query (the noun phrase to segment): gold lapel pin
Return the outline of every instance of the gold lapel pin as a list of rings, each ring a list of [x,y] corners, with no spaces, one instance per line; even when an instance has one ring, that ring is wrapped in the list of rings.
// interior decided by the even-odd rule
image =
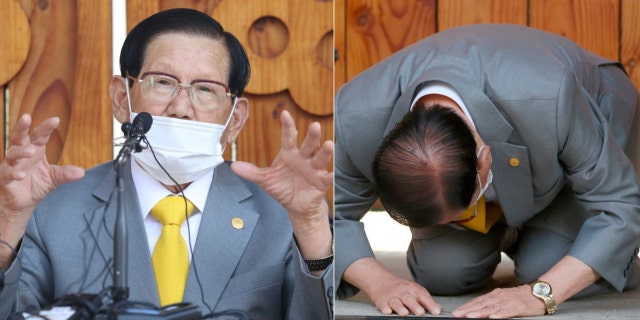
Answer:
[[[231,222],[232,227],[239,230],[239,229],[243,229],[244,225],[244,223],[242,219],[237,217],[235,218],[233,218]]]

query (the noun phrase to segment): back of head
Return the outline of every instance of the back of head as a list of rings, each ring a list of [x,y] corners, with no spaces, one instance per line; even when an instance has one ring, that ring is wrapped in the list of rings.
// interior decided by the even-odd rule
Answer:
[[[412,227],[422,227],[439,223],[444,219],[445,213],[454,210],[462,210],[468,206],[476,189],[477,159],[475,154],[476,144],[471,131],[463,120],[453,111],[440,105],[427,107],[416,107],[402,119],[384,140],[377,152],[373,165],[373,172],[380,200],[391,217],[400,223]]]
[[[241,96],[249,80],[250,70],[248,58],[244,49],[235,36],[225,31],[219,23],[207,14],[196,10],[183,8],[177,8],[159,12],[143,20],[131,30],[124,41],[120,56],[120,67],[122,76],[130,75],[134,77],[138,76],[143,65],[147,47],[154,38],[160,35],[170,33],[182,33],[188,35],[205,36],[215,40],[224,41],[230,57],[230,73],[227,80],[232,93]]]

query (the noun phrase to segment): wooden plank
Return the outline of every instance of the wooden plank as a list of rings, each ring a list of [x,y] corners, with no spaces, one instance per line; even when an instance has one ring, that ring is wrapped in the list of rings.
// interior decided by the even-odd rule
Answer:
[[[222,24],[226,30],[234,34],[243,45],[251,62],[252,70],[251,80],[245,91],[255,94],[270,94],[286,90],[289,84],[288,77],[291,62],[291,56],[288,47],[294,44],[289,40],[295,26],[287,25],[289,19],[288,0],[273,1],[247,0],[241,4],[233,1],[223,0],[211,15]]]
[[[252,65],[252,79],[246,90],[254,94],[271,94],[288,90],[300,108],[312,114],[321,116],[331,114],[333,110],[332,106],[333,64],[331,60],[327,61],[326,57],[331,55],[333,41],[333,2],[326,1],[301,2],[297,0],[264,1],[260,0],[245,0],[240,11],[238,2],[222,1],[212,14],[225,28],[236,36],[245,47]]]
[[[450,0],[442,1],[438,1],[438,31],[444,30],[458,26],[470,24],[485,23],[503,23],[525,25],[527,24],[527,0]]]
[[[16,1],[12,0],[4,0],[2,10],[0,10],[0,29],[4,33],[0,39],[0,48],[4,48],[0,52],[0,86],[2,86],[15,76],[22,67],[27,57],[29,50],[31,39],[31,32],[28,20],[22,9]]]
[[[73,107],[69,117],[69,124],[68,131],[60,161],[61,164],[78,164],[88,168],[112,159],[112,151],[113,121],[110,98],[108,94],[108,87],[113,73],[112,69],[111,18],[111,0],[78,0],[76,5],[77,27],[76,41],[74,87],[72,98]]]
[[[145,18],[155,13],[160,11],[160,6],[159,1],[147,0],[127,0],[126,3],[126,9],[127,33],[136,25]]]
[[[6,86],[0,86],[0,103],[2,103],[2,112],[0,112],[0,120],[2,125],[0,127],[2,130],[0,133],[0,138],[2,142],[2,152],[0,152],[0,161],[4,160],[4,159],[6,152],[6,148],[8,139],[8,135],[5,135],[5,132],[7,132],[8,128],[5,121],[6,120],[4,107],[6,102],[6,98],[5,93]]]
[[[59,128],[53,132],[47,147],[47,157],[49,162],[55,163],[59,161],[68,130],[70,111],[72,107],[72,92],[74,84],[75,61],[75,41],[74,37],[77,27],[75,17],[76,7],[72,1],[49,3],[43,6],[37,6],[29,1],[24,0],[20,3],[29,17],[32,33],[31,49],[27,60],[22,70],[9,85],[10,99],[9,121],[11,129],[19,116],[25,113],[31,113],[35,125],[49,117],[58,116],[61,120]]]
[[[289,0],[289,19],[287,23],[290,30],[290,46],[286,49],[290,51],[288,74],[288,89],[296,104],[303,110],[315,116],[326,116],[333,115],[333,1],[309,1]]]
[[[622,0],[621,35],[621,48],[620,59],[624,65],[627,72],[638,89],[640,90],[640,66],[638,65],[640,61],[640,1],[634,0]]]
[[[334,68],[334,96],[338,90],[346,81],[346,37],[346,0],[335,0],[334,7],[334,51],[335,57]]]
[[[619,47],[620,5],[619,0],[530,0],[530,26],[564,36],[574,41],[586,49],[604,57],[615,60],[619,59]]]
[[[129,31],[137,24],[145,18],[157,12],[173,8],[192,8],[206,13],[211,14],[214,10],[223,0],[126,0],[127,22],[127,32]]]
[[[345,38],[347,46],[346,50],[347,80],[353,77],[367,68],[405,47],[435,32],[435,11],[436,7],[435,0],[416,1],[412,0],[399,0],[395,1],[377,0],[349,0],[346,6],[346,34]]]
[[[21,0],[20,4],[29,17],[32,33],[31,49],[27,60],[22,70],[10,84],[10,103],[9,122],[11,127],[22,113],[30,113],[36,125],[48,117],[57,116],[61,120],[59,128],[53,133],[47,147],[47,157],[50,163],[72,163],[86,168],[111,158],[111,133],[110,124],[105,126],[104,114],[110,114],[110,108],[103,102],[108,101],[107,86],[110,76],[110,24],[111,1],[107,0],[93,1],[87,0],[69,1],[37,2]],[[91,14],[95,17],[81,17],[87,7],[92,7]],[[69,141],[73,142],[67,150],[62,151]],[[85,32],[93,33],[91,38],[84,36]],[[77,101],[76,97],[87,96]],[[108,64],[107,68],[101,64]]]

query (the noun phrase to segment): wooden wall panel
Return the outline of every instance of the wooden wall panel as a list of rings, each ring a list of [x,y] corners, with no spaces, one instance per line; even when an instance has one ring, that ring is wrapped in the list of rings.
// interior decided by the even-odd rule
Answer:
[[[56,116],[61,118],[60,127],[53,133],[47,148],[47,156],[50,163],[73,164],[87,168],[110,159],[112,155],[111,142],[112,138],[111,111],[107,90],[111,74],[111,4],[110,0],[40,1],[17,0],[29,20],[32,35],[29,56],[22,69],[9,84],[9,111],[7,116],[10,128],[22,113],[30,113],[36,125],[49,117]]]
[[[346,78],[350,79],[368,67],[380,60],[428,35],[432,34],[436,31],[435,14],[435,0],[425,0],[421,1],[409,0],[346,0],[345,24],[346,30],[345,40],[346,54],[341,54],[346,60]]]
[[[336,92],[344,83],[346,79],[346,45],[346,27],[344,23],[346,19],[345,15],[346,11],[346,0],[334,0],[334,5],[336,9],[334,11],[334,85],[334,97]]]
[[[111,15],[111,0],[94,1],[90,0],[77,1],[76,14],[78,19],[77,23],[76,40],[75,71],[73,81],[72,105],[67,135],[59,163],[64,164],[76,164],[87,168],[112,159],[113,116],[112,118],[111,100],[108,94],[108,86],[113,74],[112,66]]]
[[[620,24],[620,0],[530,0],[530,26],[565,36],[571,39],[586,49],[609,59],[619,59],[620,36],[619,32]]]
[[[503,23],[527,25],[527,0],[452,0],[448,1],[438,1],[438,31],[440,31],[458,26],[470,24],[485,23],[489,22],[494,23]]]
[[[622,14],[621,21],[621,44],[620,61],[622,61],[629,75],[637,88],[640,88],[640,68],[639,64],[640,60],[640,1],[634,0],[622,0],[621,10]]]
[[[0,10],[0,29],[3,33],[0,39],[0,48],[4,48],[0,52],[0,85],[4,85],[15,76],[25,63],[29,51],[31,40],[31,32],[28,19],[19,4],[13,0],[5,0],[2,4],[2,10]]]
[[[31,31],[28,20],[21,7],[16,1],[10,0],[4,2],[0,15],[0,29],[4,33],[0,39],[0,102],[3,106],[3,110],[0,114],[1,127],[0,136],[3,142],[2,150],[6,149],[5,138],[5,132],[8,128],[5,125],[5,116],[4,107],[8,98],[5,94],[8,82],[13,79],[23,66],[27,58],[31,42]],[[4,159],[4,152],[0,152],[0,160]]]

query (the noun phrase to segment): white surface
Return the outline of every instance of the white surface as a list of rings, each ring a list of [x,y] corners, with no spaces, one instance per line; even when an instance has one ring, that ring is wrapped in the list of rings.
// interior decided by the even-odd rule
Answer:
[[[409,228],[400,224],[394,220],[384,211],[371,211],[365,215],[363,219],[361,220],[364,224],[366,232],[373,250],[377,252],[379,251],[390,252],[405,252],[409,244],[411,238],[411,234]]]

